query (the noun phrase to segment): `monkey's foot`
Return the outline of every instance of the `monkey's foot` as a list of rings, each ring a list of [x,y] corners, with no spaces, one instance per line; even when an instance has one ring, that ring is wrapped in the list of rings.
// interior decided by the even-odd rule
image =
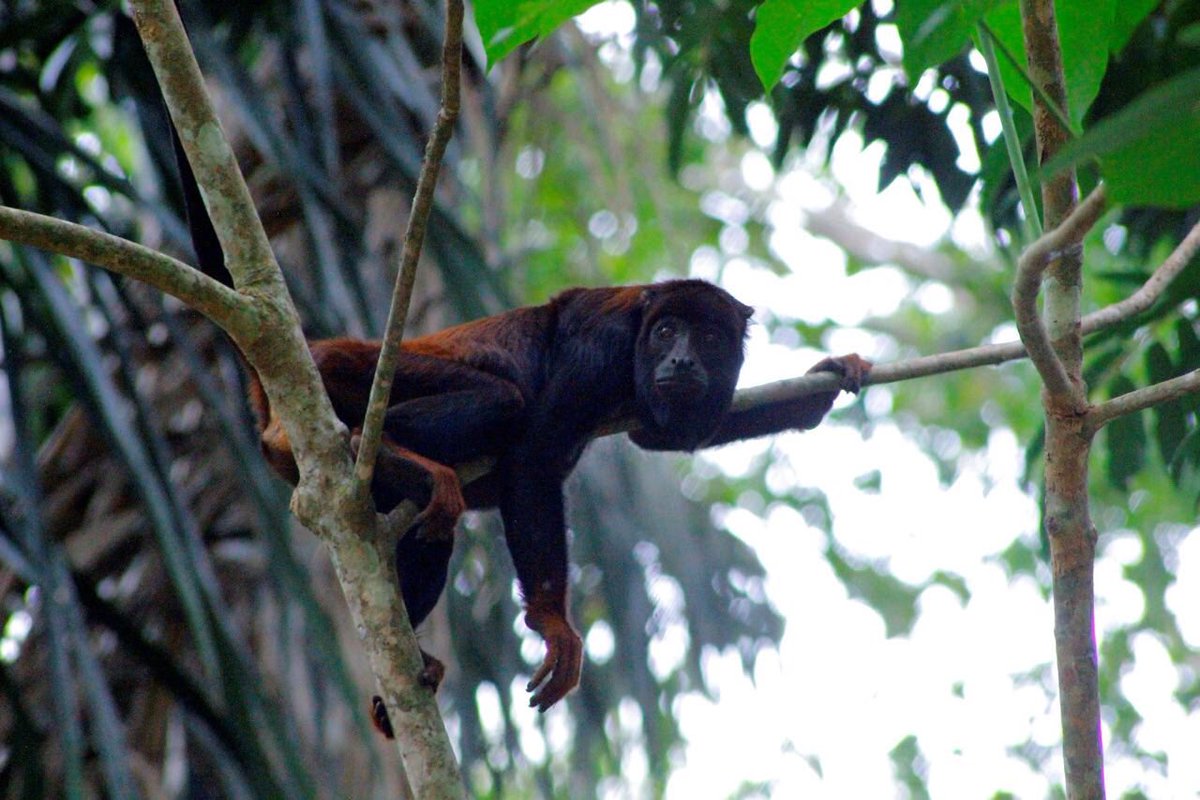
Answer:
[[[372,697],[371,702],[371,719],[376,730],[386,738],[390,740],[394,739],[394,732],[386,706],[382,697],[377,695]]]
[[[423,662],[423,667],[418,676],[418,680],[419,684],[430,689],[431,691],[436,692],[440,686],[445,674],[445,667],[441,661],[423,650],[421,650],[421,654]]]
[[[427,505],[415,518],[416,534],[422,538],[434,541],[445,541],[452,538],[458,520],[467,507],[462,494],[461,485],[456,472],[450,468],[432,461],[428,461],[425,465],[429,471],[432,485],[430,499]]]
[[[434,692],[438,689],[445,673],[444,665],[436,658],[422,650],[423,667],[418,676],[418,683]],[[376,695],[371,698],[371,719],[376,730],[388,739],[394,739],[394,731],[386,705],[382,697]]]
[[[417,535],[425,539],[445,541],[451,539],[458,520],[466,507],[457,473],[452,468],[400,446],[385,435],[381,440],[372,480],[372,494],[378,513],[387,514],[403,501],[425,502],[425,506],[412,521]],[[350,439],[351,450],[356,458],[362,437],[356,429]]]
[[[842,390],[856,394],[860,391],[864,380],[872,368],[872,363],[854,353],[843,356],[825,358],[808,370],[809,373],[824,372],[831,372],[839,375],[840,379],[839,385]]]
[[[529,705],[543,712],[556,703],[579,684],[582,665],[582,640],[561,614],[531,610],[526,615],[526,623],[543,637],[547,650],[544,660],[527,685],[527,691],[533,692]]]

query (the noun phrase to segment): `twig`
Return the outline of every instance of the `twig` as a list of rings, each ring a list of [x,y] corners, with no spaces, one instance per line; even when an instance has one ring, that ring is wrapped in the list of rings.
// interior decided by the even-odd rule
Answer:
[[[447,0],[443,49],[441,106],[427,144],[403,243],[400,268],[389,312],[386,330],[365,416],[354,474],[364,490],[370,483],[382,434],[383,421],[388,405],[420,254],[442,160],[460,109],[460,79],[463,17],[463,0]]]
[[[1155,302],[1165,289],[1189,263],[1200,247],[1200,222],[1198,222],[1181,241],[1172,252],[1136,292],[1127,298],[1086,316],[1082,322],[1082,332],[1086,334],[1111,325],[1145,311]]]
[[[253,330],[256,314],[250,303],[237,292],[188,265],[136,243],[95,229],[32,212],[0,206],[0,239],[31,246],[72,257],[148,284],[178,299],[207,316],[224,329]]]
[[[1019,259],[1013,293],[1013,303],[1017,327],[1031,358],[1043,379],[1047,392],[1053,396],[1068,397],[1076,392],[1062,362],[1053,348],[1050,337],[1037,309],[1037,298],[1046,268],[1069,248],[1078,246],[1087,232],[1093,227],[1109,203],[1101,184],[1059,225],[1030,245]]]
[[[1085,432],[1093,434],[1118,417],[1138,412],[1157,405],[1169,402],[1190,393],[1200,391],[1200,368],[1183,375],[1115,397],[1092,408],[1086,416]]]

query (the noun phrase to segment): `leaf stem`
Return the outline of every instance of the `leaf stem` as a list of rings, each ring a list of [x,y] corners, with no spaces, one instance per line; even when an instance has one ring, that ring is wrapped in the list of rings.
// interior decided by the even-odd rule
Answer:
[[[1001,121],[1003,136],[1024,211],[1025,232],[1028,240],[1035,240],[1043,234],[1033,187],[1024,158],[1020,136],[1016,128],[1012,107],[1009,102],[993,44],[995,36],[981,19],[979,23],[979,37],[980,51],[987,65],[988,75],[997,111]]]
[[[1011,65],[1023,78],[1039,101],[1044,105],[1047,112],[1056,119],[1063,131],[1075,136],[1079,133],[1069,120],[1061,105],[1054,100],[1038,82],[1034,80],[1028,69],[1018,59],[999,37],[997,37],[985,20],[980,19],[978,23],[982,33],[981,40],[986,38],[992,41]],[[989,63],[989,73],[992,68]]]

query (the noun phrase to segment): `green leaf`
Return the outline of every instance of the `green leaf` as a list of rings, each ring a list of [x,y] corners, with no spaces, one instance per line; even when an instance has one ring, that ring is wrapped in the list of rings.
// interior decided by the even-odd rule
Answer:
[[[1200,108],[1193,99],[1188,105],[1176,108],[1171,121],[1164,118],[1162,126],[1140,142],[1117,151],[1102,161],[1102,172],[1114,201],[1118,203],[1183,208],[1200,201],[1200,161],[1196,157],[1196,146],[1200,138]]]
[[[808,36],[846,14],[860,3],[854,0],[766,0],[757,10],[755,30],[750,43],[751,58],[756,72],[765,89],[769,91],[781,78],[787,62]]]
[[[1106,430],[1108,455],[1107,475],[1110,482],[1116,489],[1125,490],[1131,478],[1143,467],[1145,459],[1145,433],[1142,413],[1135,413],[1119,417],[1109,424]],[[1110,383],[1109,396],[1114,397],[1129,393],[1136,388],[1130,379],[1124,375],[1119,375]]]
[[[1002,80],[1009,97],[1018,105],[1032,113],[1032,93],[1027,76],[1028,65],[1024,45],[1024,41],[1019,8],[1016,2],[1006,2],[999,5],[984,16],[988,26],[996,38]],[[1017,60],[1017,64],[1013,63],[1009,56]]]
[[[1186,436],[1188,427],[1187,416],[1184,406],[1180,401],[1176,400],[1158,405],[1153,408],[1152,425],[1157,443],[1164,464],[1171,463],[1177,449]],[[1146,352],[1146,368],[1151,383],[1159,383],[1174,377],[1178,372],[1167,349],[1159,342],[1154,342]]]
[[[1097,94],[1108,64],[1109,46],[1118,27],[1115,22],[1116,0],[1061,0],[1054,5],[1060,39],[1069,117],[1075,126],[1079,125]],[[1020,69],[1005,56],[1000,59],[1002,76],[1010,97],[1028,110],[1032,110],[1032,95],[1025,72],[1028,68],[1019,8],[1015,1],[999,5],[984,17],[996,36],[1002,48],[1018,60]]]
[[[1098,93],[1109,61],[1109,44],[1113,37],[1117,0],[1061,0],[1055,4],[1063,56],[1064,73],[1067,84],[1069,113],[1072,123],[1079,126]]]
[[[1200,68],[1194,68],[1145,92],[1119,112],[1102,120],[1082,137],[1068,144],[1043,170],[1047,176],[1091,158],[1101,157],[1102,172],[1113,200],[1120,203],[1182,207],[1200,201],[1200,160],[1195,157],[1195,143],[1200,140],[1200,105],[1196,100],[1200,87]]]
[[[1200,337],[1198,337],[1192,319],[1182,318],[1176,321],[1175,329],[1179,345],[1179,370],[1181,374],[1200,368]]]
[[[1111,30],[1109,44],[1111,52],[1116,53],[1125,46],[1136,29],[1152,10],[1160,4],[1160,0],[1123,0],[1115,5],[1113,26]]]
[[[943,63],[959,53],[968,42],[975,25],[984,10],[983,4],[958,0],[898,0],[896,7],[896,23],[903,45],[903,64],[911,86],[915,85],[924,70]]]
[[[474,4],[475,20],[483,40],[489,67],[493,65],[524,43],[547,35],[569,19],[585,11],[596,4],[597,0],[477,0]]]

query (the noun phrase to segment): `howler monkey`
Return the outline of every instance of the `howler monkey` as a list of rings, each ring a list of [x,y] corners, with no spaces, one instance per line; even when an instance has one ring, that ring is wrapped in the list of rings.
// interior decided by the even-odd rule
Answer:
[[[673,280],[646,286],[568,289],[542,305],[520,308],[404,342],[397,367],[372,492],[377,511],[386,512],[407,498],[424,507],[413,530],[399,539],[396,562],[405,605],[414,627],[431,612],[446,583],[455,523],[463,508],[498,507],[524,602],[526,623],[543,637],[548,652],[528,684],[532,704],[544,712],[579,683],[583,644],[567,618],[568,559],[562,486],[598,426],[621,416],[633,416],[641,426],[629,435],[643,449],[683,451],[818,424],[833,404],[837,390],[737,413],[730,410],[751,309],[718,287],[699,280]],[[310,348],[338,417],[354,432],[362,424],[380,344],[344,338],[310,342]],[[176,137],[176,147],[196,256],[203,271],[225,282],[231,281],[194,177]],[[287,436],[269,407],[257,377],[252,375],[251,397],[259,418],[265,457],[281,475],[294,483],[298,474]],[[811,370],[838,373],[844,390],[857,391],[870,364],[855,355],[823,360]],[[451,466],[486,456],[496,458],[496,467],[481,479],[461,488]],[[423,680],[435,687],[441,676],[441,665],[427,655]]]

